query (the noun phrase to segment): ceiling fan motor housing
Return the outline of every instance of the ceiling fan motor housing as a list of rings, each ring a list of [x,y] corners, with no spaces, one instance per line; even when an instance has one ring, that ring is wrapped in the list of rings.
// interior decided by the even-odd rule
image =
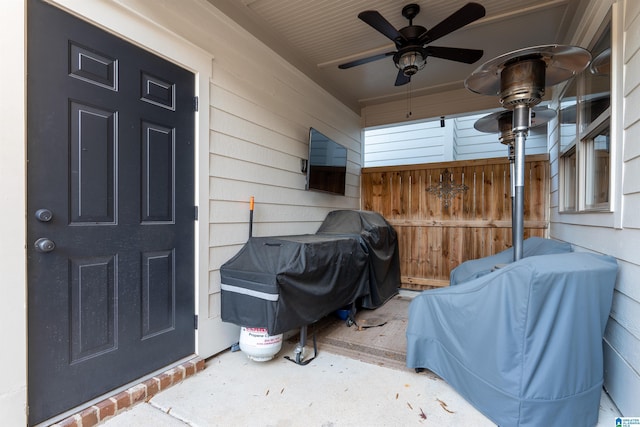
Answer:
[[[503,107],[508,109],[512,109],[519,105],[533,106],[538,104],[544,96],[545,90],[545,84],[546,62],[539,56],[534,56],[528,57],[519,57],[505,63],[500,75],[500,96]]]

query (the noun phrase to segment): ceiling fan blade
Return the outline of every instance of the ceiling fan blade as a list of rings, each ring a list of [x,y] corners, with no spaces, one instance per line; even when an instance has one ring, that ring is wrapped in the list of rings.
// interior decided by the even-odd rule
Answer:
[[[402,70],[399,70],[396,78],[395,85],[396,86],[401,86],[406,84],[410,82],[411,78],[410,76],[406,76],[403,72]]]
[[[346,63],[338,65],[338,68],[342,69],[346,69],[371,62],[391,56],[397,52],[393,52],[389,52],[368,57],[359,59]]]
[[[420,36],[419,41],[424,44],[432,42],[485,16],[485,8],[481,5],[477,3],[467,3],[467,4],[454,13]]]
[[[357,17],[396,43],[400,41],[406,41],[406,38],[394,27],[378,12],[374,10],[370,10],[361,12]]]
[[[483,56],[484,52],[483,50],[471,49],[458,48],[444,47],[428,46],[424,48],[426,55],[439,58],[449,60],[471,64],[479,60]]]

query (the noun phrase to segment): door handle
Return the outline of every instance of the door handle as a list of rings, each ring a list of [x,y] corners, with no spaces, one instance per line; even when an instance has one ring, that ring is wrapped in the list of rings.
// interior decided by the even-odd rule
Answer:
[[[47,238],[39,238],[34,244],[35,249],[37,252],[46,253],[50,252],[54,250],[56,246],[54,242],[51,240]]]

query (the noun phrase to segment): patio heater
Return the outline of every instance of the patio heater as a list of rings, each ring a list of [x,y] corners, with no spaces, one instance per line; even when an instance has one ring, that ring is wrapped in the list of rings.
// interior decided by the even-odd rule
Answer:
[[[531,126],[531,108],[539,104],[543,97],[547,86],[552,86],[569,79],[586,68],[591,60],[591,53],[580,47],[560,45],[544,45],[517,50],[497,57],[483,64],[465,80],[465,86],[473,92],[488,95],[496,95],[500,97],[500,102],[505,109],[512,111],[512,130],[515,136],[514,143],[514,212],[513,233],[514,261],[521,259],[523,252],[524,218],[524,174],[525,144],[528,130]]]
[[[513,130],[513,114],[512,110],[494,112],[477,120],[474,125],[475,129],[481,132],[488,133],[500,133],[499,142],[506,145],[508,150],[508,157],[510,164],[510,188],[511,204],[512,224],[516,223],[515,216],[515,185],[514,174],[515,152],[515,134]],[[532,128],[545,124],[556,115],[556,111],[543,107],[538,106],[531,109],[530,126]],[[512,226],[512,241],[516,242],[515,229]]]

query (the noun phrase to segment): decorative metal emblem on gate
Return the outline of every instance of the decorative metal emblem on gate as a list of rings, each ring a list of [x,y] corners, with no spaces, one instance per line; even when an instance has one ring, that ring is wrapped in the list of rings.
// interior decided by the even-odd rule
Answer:
[[[450,200],[459,193],[463,193],[468,190],[468,186],[461,184],[456,184],[451,173],[446,168],[440,176],[440,182],[436,185],[432,185],[427,188],[427,192],[431,193],[444,200],[444,208],[449,208]]]

